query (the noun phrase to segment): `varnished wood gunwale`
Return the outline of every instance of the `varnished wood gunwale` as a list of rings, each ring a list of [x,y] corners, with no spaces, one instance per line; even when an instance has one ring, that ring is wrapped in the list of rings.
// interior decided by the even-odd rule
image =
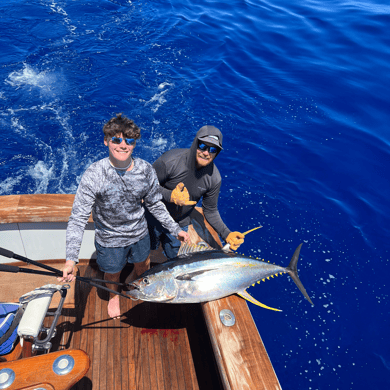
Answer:
[[[78,350],[68,350],[65,354],[74,358],[74,367],[70,372],[59,375],[54,372],[52,368],[56,359],[64,355],[63,351],[56,352],[39,356],[31,357],[21,360],[17,360],[0,364],[0,371],[4,368],[10,369],[15,373],[15,378],[9,389],[23,389],[30,390],[41,388],[60,390],[66,390],[84,376],[89,367],[90,361],[88,356],[84,351]]]
[[[11,223],[54,222],[67,222],[71,213],[75,194],[29,194],[27,195],[16,195],[0,196],[0,224]],[[88,221],[92,222],[92,215]]]
[[[218,367],[225,389],[238,390],[238,389],[277,390],[281,389],[279,382],[265,348],[259,333],[246,303],[238,296],[234,295],[214,301],[201,304],[208,329]],[[230,310],[233,314],[235,318],[235,324],[232,326],[226,326],[222,324],[219,314],[223,310]]]

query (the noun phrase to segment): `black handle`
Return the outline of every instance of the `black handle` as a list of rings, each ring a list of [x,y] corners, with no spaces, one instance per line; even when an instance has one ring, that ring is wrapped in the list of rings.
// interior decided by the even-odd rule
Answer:
[[[12,258],[14,257],[14,253],[10,251],[0,247],[0,255],[1,255],[5,257]]]
[[[27,258],[14,253],[6,249],[0,247],[0,255],[7,257],[16,259],[45,269],[51,271],[55,273],[59,276],[62,276],[62,272],[59,270],[49,266],[45,264],[42,264],[33,260],[31,260]]]
[[[0,264],[0,272],[21,273],[37,274],[41,275],[54,276],[58,276],[56,273],[38,270],[26,268],[23,268],[15,266],[3,264]]]
[[[18,273],[20,271],[19,268],[20,267],[8,265],[2,264],[0,264],[0,271],[5,272]]]

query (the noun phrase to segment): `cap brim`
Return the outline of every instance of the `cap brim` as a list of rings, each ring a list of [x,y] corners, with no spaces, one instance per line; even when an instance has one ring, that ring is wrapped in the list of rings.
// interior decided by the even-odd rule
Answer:
[[[217,147],[221,150],[223,149],[222,147],[217,140],[211,137],[207,136],[202,136],[204,137],[197,138],[201,141],[207,142],[207,143]]]

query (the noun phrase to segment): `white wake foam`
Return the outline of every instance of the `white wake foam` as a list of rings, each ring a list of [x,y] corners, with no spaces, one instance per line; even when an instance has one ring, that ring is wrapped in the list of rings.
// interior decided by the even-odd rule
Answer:
[[[5,81],[6,84],[8,84],[17,89],[24,88],[29,88],[30,90],[37,89],[41,94],[50,96],[50,97],[58,95],[61,90],[60,85],[61,85],[56,74],[52,72],[46,70],[40,72],[35,70],[30,66],[25,63],[23,69],[11,72]]]

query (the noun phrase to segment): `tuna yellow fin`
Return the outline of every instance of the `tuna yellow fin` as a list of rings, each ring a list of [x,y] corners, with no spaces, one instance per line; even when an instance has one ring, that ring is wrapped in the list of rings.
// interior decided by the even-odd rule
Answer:
[[[275,311],[283,311],[281,310],[267,306],[261,303],[254,298],[245,290],[237,292],[238,295],[252,303],[259,306],[264,308],[267,309]]]
[[[262,228],[262,226],[257,226],[259,227],[256,227],[247,231],[242,234],[245,235],[260,228]]]

